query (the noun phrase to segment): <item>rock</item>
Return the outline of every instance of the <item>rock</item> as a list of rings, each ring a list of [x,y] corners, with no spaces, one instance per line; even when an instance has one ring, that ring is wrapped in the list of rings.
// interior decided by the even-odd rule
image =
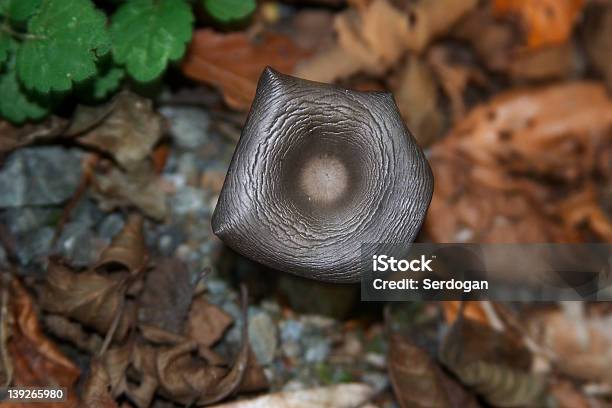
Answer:
[[[192,149],[200,146],[204,144],[208,141],[208,130],[210,123],[210,118],[208,113],[200,108],[179,106],[165,106],[160,109],[160,113],[166,117],[170,125],[169,131],[177,146],[187,149]]]
[[[331,343],[329,338],[312,336],[304,339],[303,343],[305,350],[304,356],[304,360],[309,363],[317,363],[322,362],[326,360],[330,352],[331,348]]]
[[[105,242],[94,235],[90,227],[86,222],[68,222],[64,227],[61,234],[56,244],[55,250],[65,258],[69,260],[71,265],[76,267],[87,266],[95,263],[104,246]]]
[[[100,237],[110,242],[115,235],[119,233],[122,229],[124,225],[124,218],[118,213],[112,213],[107,216],[98,224],[97,228],[97,232]]]
[[[187,186],[178,190],[171,200],[171,204],[172,212],[177,215],[184,215],[195,212],[204,208],[205,206],[205,199],[203,191],[192,187]]]
[[[266,312],[261,312],[254,315],[249,318],[249,338],[252,349],[258,361],[262,365],[268,365],[273,361],[276,351],[278,343],[277,328],[271,317]]]
[[[6,163],[0,171],[0,207],[16,207],[36,205],[51,205],[63,203],[73,195],[80,182],[82,174],[81,163],[82,154],[77,149],[67,149],[55,146],[49,147],[34,147],[20,149],[11,154]]]
[[[8,227],[13,235],[18,236],[27,232],[39,229],[45,226],[54,226],[61,216],[62,209],[57,208],[23,207],[6,208],[2,216],[3,221]]]
[[[16,255],[22,265],[27,265],[35,261],[48,255],[54,235],[54,228],[50,227],[45,227],[28,232],[18,237],[17,242]]]

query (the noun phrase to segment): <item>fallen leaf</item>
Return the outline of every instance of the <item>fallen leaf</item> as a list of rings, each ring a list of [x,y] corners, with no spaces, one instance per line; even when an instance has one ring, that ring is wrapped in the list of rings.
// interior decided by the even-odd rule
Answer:
[[[475,108],[451,130],[449,135],[431,150],[430,161],[436,182],[432,201],[425,224],[425,231],[436,242],[573,242],[597,238],[606,242],[612,239],[609,233],[612,221],[606,216],[596,199],[597,193],[584,196],[584,192],[596,185],[601,185],[611,175],[605,164],[612,148],[612,102],[602,84],[590,82],[574,82],[533,89],[518,90],[500,94],[488,103]],[[582,205],[569,212],[563,204],[579,198]]]
[[[582,0],[494,0],[494,9],[497,14],[501,16],[518,16],[523,25],[527,35],[527,45],[531,48],[537,48],[546,45],[553,45],[563,43],[570,37],[574,24],[580,15],[585,2]]]
[[[436,82],[429,65],[416,56],[409,56],[404,64],[400,69],[396,83],[392,90],[399,110],[406,124],[421,146],[428,146],[438,138],[443,129],[444,119],[438,108],[438,90]]]
[[[109,392],[110,378],[103,364],[99,360],[94,358],[90,364],[90,370],[83,387],[82,396],[82,403],[88,408],[119,408],[115,401]]]
[[[2,312],[3,329],[8,329],[9,335],[2,347],[6,347],[7,355],[3,357],[3,363],[9,363],[11,367],[9,374],[12,386],[29,386],[66,387],[67,401],[56,403],[48,403],[47,408],[76,407],[77,400],[74,387],[80,374],[78,367],[63,354],[56,345],[43,334],[31,297],[17,279],[3,274],[2,295],[4,306]],[[0,408],[24,408],[30,404],[0,402]]]
[[[435,38],[445,33],[468,11],[476,6],[477,0],[447,0],[443,1],[429,0],[407,3],[406,9],[399,9],[387,0],[375,0],[338,14],[334,24],[338,39],[336,44],[300,64],[296,69],[296,75],[303,78],[323,82],[331,82],[362,72],[374,75],[381,75],[400,60],[408,50],[419,53]]]
[[[111,276],[99,274],[92,270],[81,272],[74,272],[65,265],[53,260],[49,265],[45,284],[41,292],[41,305],[44,310],[71,318],[95,330],[102,335],[106,335],[118,313],[122,314],[114,336],[116,340],[124,338],[135,319],[135,308],[132,301],[124,301],[127,274],[118,273]]]
[[[417,346],[406,337],[393,332],[389,338],[388,369],[390,378],[397,401],[402,408],[409,408],[428,407],[432,408],[467,407],[480,407],[474,397],[469,394],[443,372],[441,368],[432,360],[425,350]]]
[[[63,316],[51,314],[44,316],[44,323],[46,330],[57,337],[67,341],[74,345],[81,350],[93,354],[97,353],[101,348],[103,340],[97,333],[89,333],[78,323],[74,322]]]
[[[605,6],[600,6],[594,5],[587,10],[585,21],[583,25],[584,29],[583,41],[585,49],[590,60],[595,69],[602,75],[606,82],[609,91],[612,91],[612,58],[610,51],[612,48],[612,4]]]
[[[162,258],[155,260],[153,268],[147,273],[143,289],[139,299],[139,323],[153,325],[161,329],[177,334],[181,334],[192,302],[193,287],[188,269],[184,263],[174,258]]]
[[[111,165],[108,161],[102,161],[93,174],[92,184],[94,188],[93,195],[98,201],[101,208],[105,211],[111,211],[117,208],[126,208],[135,207],[140,209],[148,216],[158,220],[163,219],[167,212],[166,195],[161,182],[154,170],[152,162],[148,160],[144,160],[128,170],[123,170]]]
[[[269,66],[281,72],[291,73],[296,63],[308,55],[306,51],[299,48],[287,37],[279,34],[265,33],[259,39],[252,39],[245,33],[240,32],[227,34],[221,34],[209,29],[201,29],[194,32],[191,44],[182,64],[182,70],[185,75],[193,79],[207,83],[220,88],[228,105],[234,109],[247,111],[255,94],[258,79],[265,66]]]
[[[113,239],[111,243],[101,254],[94,268],[97,270],[110,270],[117,267],[122,268],[133,274],[145,265],[147,254],[143,232],[143,219],[141,215],[134,212],[128,216],[125,224],[123,228]]]
[[[191,304],[186,325],[186,336],[208,347],[212,346],[222,337],[225,332],[233,323],[233,318],[217,306],[206,301],[202,296],[195,297]]]
[[[109,109],[108,105],[112,106],[112,111],[106,115],[102,121],[77,139],[79,143],[100,150],[109,154],[124,168],[131,168],[150,156],[155,145],[161,137],[163,129],[161,116],[153,110],[152,100],[124,91],[119,94],[107,104],[94,108],[105,114]]]
[[[531,355],[524,347],[505,335],[490,328],[471,321],[460,318],[454,322],[440,345],[439,356],[442,363],[464,384],[472,389],[493,406],[510,407],[544,406],[548,393],[547,384],[543,377],[533,374],[529,371],[531,364]]]
[[[21,126],[16,126],[6,121],[0,121],[0,155],[6,154],[19,147],[22,147],[38,141],[52,139],[61,135],[63,131],[67,128],[68,124],[66,120],[55,116],[52,116],[42,122],[38,123],[27,123]]]
[[[322,407],[349,408],[360,406],[367,402],[374,394],[372,387],[366,384],[358,383],[343,384],[295,391],[288,391],[268,394],[248,400],[244,400],[223,404],[213,406],[213,408],[284,408],[288,407],[297,408],[318,408]]]

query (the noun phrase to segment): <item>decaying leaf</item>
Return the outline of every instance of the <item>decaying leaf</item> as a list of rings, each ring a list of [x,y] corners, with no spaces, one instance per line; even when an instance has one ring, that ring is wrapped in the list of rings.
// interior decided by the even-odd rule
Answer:
[[[496,332],[490,328],[460,317],[453,324],[440,345],[439,357],[442,362],[449,370],[455,374],[462,383],[471,388],[493,406],[500,407],[546,407],[547,389],[547,383],[543,378],[530,372],[530,355],[526,349],[501,333]]]
[[[123,170],[111,165],[108,161],[102,161],[93,175],[92,181],[94,189],[93,194],[103,210],[110,211],[116,208],[125,208],[135,207],[141,209],[146,215],[159,220],[164,218],[167,212],[166,195],[161,182],[154,170],[153,163],[147,159],[126,170]]]
[[[112,106],[112,111],[97,125],[78,138],[79,143],[100,150],[109,154],[124,168],[130,168],[137,165],[149,156],[162,134],[163,129],[161,116],[153,110],[152,100],[127,92],[122,92],[106,105],[95,108],[104,113],[109,110],[108,105]]]
[[[282,408],[290,407],[297,408],[318,408],[323,407],[346,408],[351,408],[363,405],[371,398],[374,392],[370,385],[358,383],[348,383],[304,390],[280,392],[268,394],[253,399],[234,402],[213,406],[213,408]]]
[[[185,328],[186,332],[186,336],[196,341],[200,344],[210,347],[218,341],[233,322],[233,318],[217,306],[206,301],[201,295],[194,298],[191,304],[187,321]]]
[[[431,40],[444,33],[462,16],[477,4],[477,0],[453,0],[443,1],[429,0],[408,3],[407,9],[399,9],[387,0],[375,0],[371,2],[365,2],[360,6],[337,15],[334,26],[338,37],[337,44],[322,51],[317,55],[301,64],[295,71],[298,77],[324,82],[332,82],[338,79],[348,77],[359,72],[380,75],[392,66],[408,51],[422,52]]]
[[[135,314],[135,308],[133,302],[124,300],[128,275],[124,273],[119,273],[107,276],[88,270],[81,272],[74,272],[67,266],[56,261],[50,263],[45,284],[41,293],[41,307],[51,313],[61,314],[94,329],[104,337],[117,315],[122,314],[115,333],[114,339],[122,339],[134,322]]]
[[[416,345],[406,337],[393,332],[389,339],[388,368],[390,378],[397,401],[402,408],[415,408],[424,407],[431,408],[470,407],[475,408],[479,406],[475,399],[444,373],[430,357],[426,351]]]
[[[193,287],[188,270],[184,263],[177,259],[171,258],[155,259],[153,268],[147,273],[143,289],[139,299],[139,323],[153,325],[161,329],[177,334],[182,334],[186,318],[192,301]]]
[[[31,297],[17,279],[3,274],[2,293],[3,301],[2,316],[3,332],[7,330],[8,337],[4,338],[2,346],[3,353],[2,370],[5,376],[4,381],[10,381],[11,386],[59,386],[67,388],[67,400],[63,402],[50,403],[46,406],[50,408],[69,407],[76,407],[76,395],[73,388],[81,372],[76,365],[63,355],[56,345],[43,334],[38,319]],[[1,402],[0,407],[5,408],[22,408],[30,404],[16,404]]]
[[[612,385],[612,316],[585,316],[577,320],[574,316],[570,316],[561,310],[551,310],[533,313],[527,316],[527,325],[532,336],[543,346],[554,352],[554,363],[558,369],[574,378],[590,381],[604,382]]]
[[[82,394],[82,403],[89,408],[119,408],[114,399],[109,392],[110,378],[103,364],[99,360],[94,358],[90,364],[90,370],[88,374],[87,379],[84,384]]]
[[[611,177],[608,160],[612,143],[612,102],[601,83],[576,82],[530,90],[519,90],[497,96],[490,102],[475,108],[451,130],[450,135],[432,149],[430,161],[437,182],[425,227],[428,234],[436,242],[572,242],[596,238],[610,242],[610,220],[603,211],[597,199],[597,183],[603,183]],[[576,204],[576,198],[581,205],[563,206],[567,201]],[[584,196],[584,192],[592,188],[592,194]]]
[[[589,9],[587,9],[586,18],[584,24],[585,31],[583,37],[583,42],[588,55],[593,66],[604,78],[606,82],[608,90],[612,91],[612,58],[610,50],[612,49],[612,4],[605,5],[600,6],[594,5]]]
[[[410,55],[400,70],[393,92],[398,108],[405,122],[421,146],[428,146],[437,139],[443,128],[444,119],[438,108],[438,92],[437,85],[430,67],[418,57]]]
[[[122,230],[113,239],[111,243],[101,254],[94,268],[98,270],[103,269],[109,270],[118,266],[133,274],[145,265],[147,253],[144,240],[143,227],[143,219],[141,214],[133,213],[128,216],[125,224]]]
[[[40,123],[30,123],[20,126],[16,126],[6,121],[0,121],[0,155],[5,154],[19,147],[23,147],[36,141],[52,139],[60,135],[67,128],[68,124],[66,120],[55,116],[52,116]]]
[[[48,314],[44,318],[44,324],[46,329],[51,333],[57,337],[68,341],[79,349],[93,354],[97,353],[101,348],[103,340],[98,334],[86,332],[79,323],[74,322],[69,319],[59,315]]]
[[[183,73],[190,78],[210,84],[220,88],[228,105],[234,109],[247,110],[250,106],[255,93],[258,78],[265,67],[270,66],[282,72],[288,73],[292,72],[296,62],[306,57],[308,53],[294,44],[288,37],[279,34],[265,33],[261,39],[250,38],[246,33],[235,33],[225,34],[217,33],[209,29],[202,29],[195,32],[189,49],[183,61],[182,66]]]
[[[527,34],[527,45],[532,48],[535,48],[546,45],[553,45],[565,42],[571,34],[574,24],[577,20],[581,12],[584,5],[584,0],[494,0],[495,10],[498,15],[515,15],[519,17]]]

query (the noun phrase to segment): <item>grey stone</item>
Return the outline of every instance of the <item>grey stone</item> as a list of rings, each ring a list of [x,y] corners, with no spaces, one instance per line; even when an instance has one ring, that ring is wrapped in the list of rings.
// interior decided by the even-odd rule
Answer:
[[[210,118],[208,113],[200,108],[179,106],[165,106],[160,109],[160,113],[168,119],[170,126],[170,133],[177,146],[188,149],[199,147],[208,141],[208,130],[210,122]]]
[[[307,362],[312,363],[316,363],[325,361],[328,356],[330,352],[331,348],[330,340],[328,338],[320,337],[311,337],[306,339],[303,343],[305,348],[304,359]]]
[[[12,234],[19,236],[18,235],[47,226],[54,226],[61,215],[61,209],[57,208],[23,207],[14,207],[4,210],[2,217],[3,221],[9,228]]]
[[[204,191],[191,187],[186,186],[178,190],[171,200],[172,212],[178,215],[184,215],[198,211],[205,207]]]
[[[0,207],[16,207],[32,205],[48,205],[59,204],[70,198],[74,193],[81,179],[82,172],[81,165],[81,153],[75,149],[67,149],[60,147],[52,146],[50,147],[35,147],[20,149],[14,152],[0,171]]]
[[[59,238],[56,244],[56,251],[69,260],[73,266],[86,266],[92,264],[96,261],[98,254],[97,248],[102,247],[102,242],[97,242],[101,245],[96,246],[96,243],[99,239],[94,235],[88,223],[84,222],[71,222],[65,225]]]
[[[100,237],[106,240],[110,241],[117,234],[121,231],[125,223],[124,218],[120,214],[116,213],[112,213],[107,216],[98,224],[97,228],[97,232]]]
[[[254,314],[249,320],[249,337],[251,346],[256,357],[259,363],[263,365],[270,364],[274,358],[278,344],[277,328],[271,317],[265,312]]]
[[[31,231],[24,234],[18,238],[17,243],[16,254],[21,264],[26,265],[40,258],[47,256],[50,250],[52,241],[54,234],[54,228],[50,227],[43,227],[43,228]]]

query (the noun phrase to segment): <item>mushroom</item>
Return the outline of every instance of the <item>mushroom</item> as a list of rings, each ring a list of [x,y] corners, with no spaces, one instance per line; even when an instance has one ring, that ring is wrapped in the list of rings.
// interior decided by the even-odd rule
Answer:
[[[261,75],[251,109],[232,159],[212,220],[213,231],[226,244],[238,252],[266,266],[316,280],[335,282],[355,282],[360,278],[361,245],[365,243],[411,243],[421,226],[431,199],[433,187],[433,175],[424,155],[403,122],[391,94],[386,92],[361,92],[284,75],[268,67]]]

